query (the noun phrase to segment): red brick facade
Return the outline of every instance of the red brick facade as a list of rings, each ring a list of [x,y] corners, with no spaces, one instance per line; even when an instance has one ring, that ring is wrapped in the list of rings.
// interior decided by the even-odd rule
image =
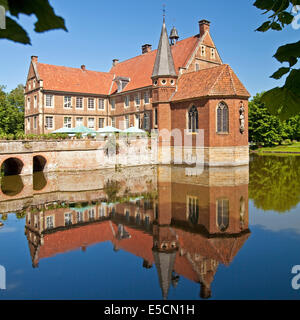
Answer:
[[[217,49],[210,35],[210,26],[208,21],[203,20],[199,22],[199,34],[170,45],[172,62],[174,65],[176,76],[151,77],[156,57],[162,53],[158,50],[151,50],[151,46],[147,44],[147,50],[143,49],[143,54],[120,63],[116,58],[109,73],[90,71],[84,66],[78,69],[50,65],[39,63],[37,57],[32,57],[25,89],[25,133],[49,133],[64,126],[74,127],[81,124],[96,130],[105,125],[112,125],[121,129],[133,126],[149,131],[154,128],[171,130],[178,129],[184,134],[184,130],[190,130],[193,136],[197,134],[198,130],[204,129],[204,135],[205,147],[238,146],[248,146],[248,103],[249,94],[230,67],[222,62]],[[228,130],[224,132],[217,132],[217,112],[218,104],[224,102],[228,108]],[[198,112],[196,130],[191,130],[189,119],[189,109],[194,106]],[[241,134],[240,111],[242,104],[244,108],[244,130]]]

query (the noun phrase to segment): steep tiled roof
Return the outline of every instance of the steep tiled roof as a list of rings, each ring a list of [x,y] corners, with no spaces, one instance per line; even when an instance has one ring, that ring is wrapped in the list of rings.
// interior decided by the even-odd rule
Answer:
[[[50,90],[70,92],[77,92],[95,94],[101,94],[105,95],[109,94],[109,92],[112,82],[113,78],[113,74],[109,73],[84,70],[80,68],[72,68],[68,67],[51,65],[47,64],[37,63],[37,68],[40,79],[43,80],[43,85],[45,90]]]
[[[178,87],[176,92],[171,101],[175,101],[208,96],[233,96],[250,97],[250,95],[228,64],[223,65],[217,66],[212,68],[204,69],[194,72],[183,74],[180,78],[178,82]]]
[[[166,27],[165,23],[164,21],[162,29],[158,48],[155,62],[152,77],[167,76],[176,76],[176,73],[173,59],[170,45]]]
[[[150,52],[140,55],[128,60],[119,63],[110,70],[110,72],[120,76],[128,77],[132,80],[128,84],[123,91],[127,91],[152,85],[151,77],[156,57],[157,49]],[[175,71],[178,73],[179,68],[185,66],[197,45],[199,40],[199,36],[193,36],[177,42],[174,46],[171,47],[175,66]],[[118,88],[114,85],[112,92],[113,92]]]

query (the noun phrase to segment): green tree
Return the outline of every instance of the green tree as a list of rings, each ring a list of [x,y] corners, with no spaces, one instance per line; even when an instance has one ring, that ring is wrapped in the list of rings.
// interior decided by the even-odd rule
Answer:
[[[50,5],[48,0],[0,0],[0,4],[14,17],[19,18],[19,14],[31,15],[35,15],[37,19],[34,31],[39,33],[55,29],[62,29],[67,31],[65,24],[64,19],[56,15],[53,9]],[[6,29],[0,31],[0,39],[6,39],[25,44],[31,44],[30,39],[26,31],[13,19],[9,17],[6,17]]]
[[[275,79],[279,79],[285,75],[288,75],[285,82],[284,86],[271,89],[263,94],[262,99],[271,114],[278,116],[280,119],[285,120],[299,113],[300,107],[300,69],[295,68],[296,65],[300,56],[300,41],[280,46],[274,56],[280,63],[286,63],[286,66],[282,67],[274,73],[271,77]],[[256,0],[254,4],[257,8],[264,11],[264,14],[270,14],[267,21],[262,24],[256,31],[265,32],[269,30],[273,30],[280,31],[287,26],[291,25],[294,19],[292,12],[300,4],[300,0]]]
[[[270,146],[281,143],[287,137],[285,136],[282,123],[278,117],[271,115],[265,106],[262,101],[262,97],[263,93],[260,93],[253,97],[253,98],[249,103],[249,141],[254,142],[260,145]]]
[[[18,87],[9,93],[4,92],[5,87],[0,86],[0,134],[16,134],[24,131],[24,102],[23,85],[18,85]]]

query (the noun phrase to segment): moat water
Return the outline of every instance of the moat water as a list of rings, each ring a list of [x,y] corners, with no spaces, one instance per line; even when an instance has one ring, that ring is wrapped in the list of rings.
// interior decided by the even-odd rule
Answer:
[[[192,173],[184,167],[154,166],[150,167],[118,168],[101,172],[46,173],[38,172],[31,176],[6,176],[1,178],[0,207],[0,222],[4,224],[0,229],[0,299],[213,299],[300,299],[300,291],[292,273],[293,266],[300,265],[300,157],[251,156],[250,166],[237,168],[213,168]]]

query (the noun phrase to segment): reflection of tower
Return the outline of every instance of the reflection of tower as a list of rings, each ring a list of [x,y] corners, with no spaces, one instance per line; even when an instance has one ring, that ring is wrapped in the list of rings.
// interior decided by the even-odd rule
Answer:
[[[163,299],[167,299],[170,286],[173,278],[174,278],[173,273],[176,255],[178,248],[175,232],[168,226],[163,226],[153,225],[153,236],[154,242],[153,249],[153,255],[156,267],[158,274],[160,286],[162,291]]]

